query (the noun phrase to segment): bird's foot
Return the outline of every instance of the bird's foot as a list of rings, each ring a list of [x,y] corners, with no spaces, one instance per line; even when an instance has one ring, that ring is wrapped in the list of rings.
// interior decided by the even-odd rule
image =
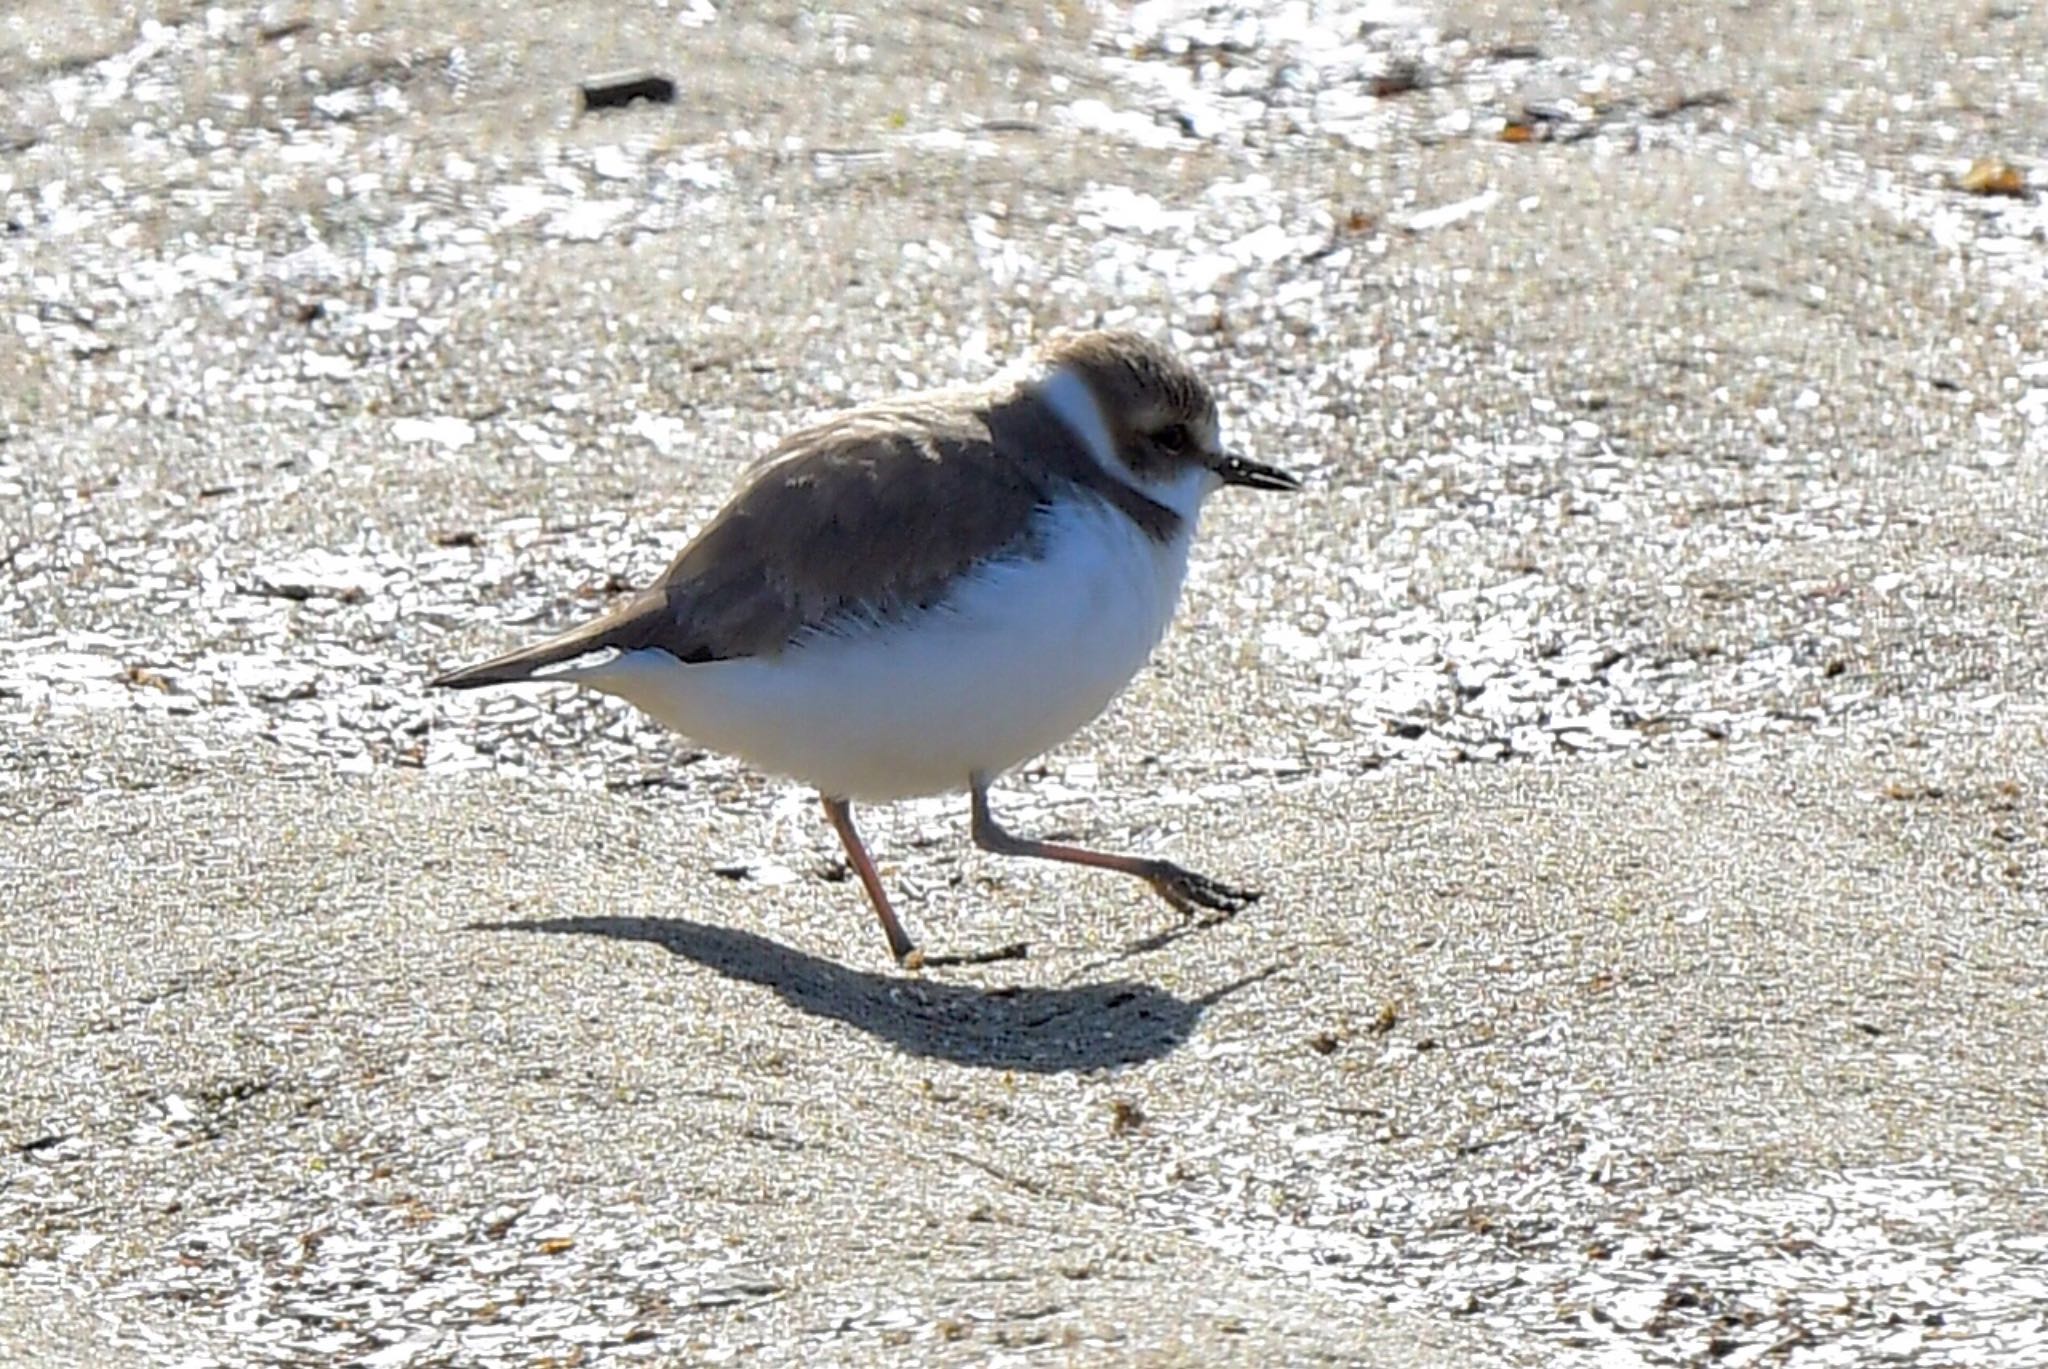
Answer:
[[[1147,881],[1158,894],[1184,916],[1193,917],[1205,910],[1231,917],[1263,897],[1260,891],[1237,888],[1168,862],[1159,862],[1157,870],[1147,877]]]

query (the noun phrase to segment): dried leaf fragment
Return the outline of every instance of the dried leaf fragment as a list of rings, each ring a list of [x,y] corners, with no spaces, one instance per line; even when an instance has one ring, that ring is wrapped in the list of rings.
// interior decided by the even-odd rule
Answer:
[[[1984,196],[2024,197],[2027,192],[2026,176],[2018,167],[1994,158],[1977,159],[1957,181],[1958,187],[1969,193]]]

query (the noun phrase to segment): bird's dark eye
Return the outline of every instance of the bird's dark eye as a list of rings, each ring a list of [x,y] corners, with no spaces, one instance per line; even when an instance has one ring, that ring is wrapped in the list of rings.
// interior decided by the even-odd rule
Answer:
[[[1190,443],[1190,435],[1185,425],[1174,424],[1159,431],[1155,437],[1156,443],[1166,450],[1177,453],[1186,451]]]

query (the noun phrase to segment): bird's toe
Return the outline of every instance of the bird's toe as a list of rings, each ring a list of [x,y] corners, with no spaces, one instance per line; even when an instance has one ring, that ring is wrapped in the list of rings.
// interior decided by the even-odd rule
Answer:
[[[1169,867],[1153,883],[1155,889],[1181,913],[1192,916],[1200,909],[1234,915],[1263,897],[1260,891],[1237,888],[1200,874],[1177,867]]]

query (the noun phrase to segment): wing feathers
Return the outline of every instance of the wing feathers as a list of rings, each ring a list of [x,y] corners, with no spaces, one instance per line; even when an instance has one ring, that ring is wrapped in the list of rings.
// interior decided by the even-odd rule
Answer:
[[[1060,419],[1027,391],[970,404],[953,395],[901,400],[859,408],[793,435],[768,456],[736,496],[677,557],[654,585],[602,619],[534,646],[438,677],[436,685],[463,688],[531,679],[536,670],[599,650],[659,647],[686,663],[775,655],[796,641],[852,619],[884,619],[937,604],[959,574],[991,558],[1029,552],[1041,509],[1078,487],[1112,501],[1156,537],[1170,536],[1179,516],[1108,474]]]

